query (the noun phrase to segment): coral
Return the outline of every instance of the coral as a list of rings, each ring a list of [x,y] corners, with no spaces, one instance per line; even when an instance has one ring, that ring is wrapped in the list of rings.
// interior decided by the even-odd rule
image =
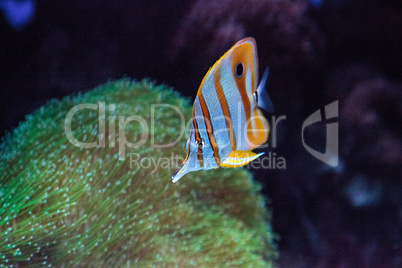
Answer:
[[[343,103],[340,113],[343,124],[341,124],[343,137],[348,142],[342,145],[340,149],[342,154],[350,164],[350,167],[366,166],[365,171],[383,178],[389,177],[396,182],[400,181],[396,174],[402,175],[402,171],[400,165],[402,161],[402,140],[401,135],[402,127],[400,120],[402,113],[402,84],[397,82],[391,81],[382,74],[369,69],[357,64],[355,64],[335,73],[332,79],[328,82],[329,86],[328,94],[333,98],[338,98]],[[385,169],[392,172],[384,172]]]
[[[0,267],[38,266],[77,267],[111,267],[156,265],[187,267],[191,266],[208,267],[240,266],[265,267],[272,266],[276,251],[269,223],[270,215],[264,205],[264,200],[259,193],[261,187],[253,181],[249,172],[242,169],[220,169],[203,172],[194,172],[176,184],[171,184],[171,176],[177,166],[173,164],[162,166],[131,165],[129,154],[135,154],[142,160],[156,161],[183,154],[184,140],[179,145],[168,148],[153,148],[149,138],[141,148],[126,148],[126,155],[119,154],[120,149],[117,144],[123,134],[116,131],[116,143],[109,143],[112,136],[109,126],[112,122],[111,118],[141,116],[147,122],[151,122],[151,104],[169,104],[180,108],[188,118],[192,111],[188,101],[166,86],[155,86],[147,81],[133,82],[127,79],[121,79],[75,97],[67,97],[59,101],[53,100],[30,115],[12,133],[8,133],[0,146],[0,246]],[[177,138],[180,119],[174,109],[156,109],[157,122],[153,136],[158,144],[172,141]],[[72,122],[72,134],[78,141],[99,143],[95,148],[79,148],[71,143],[63,131],[67,113],[78,104],[91,103],[100,106],[100,102],[115,105],[114,109],[107,108],[106,117],[99,118],[100,111],[87,109],[76,113]],[[132,122],[126,125],[125,134],[128,141],[133,142],[140,140],[139,125]],[[104,118],[107,131],[104,136],[99,130],[100,123]]]
[[[266,55],[275,55],[268,64],[288,66],[293,61],[306,64],[322,52],[323,41],[320,32],[311,19],[309,19],[307,14],[310,4],[308,0],[301,0],[293,1],[289,0],[283,1],[262,0],[258,1],[252,0],[230,1],[231,0],[218,1],[198,0],[193,4],[188,13],[184,17],[172,43],[171,57],[176,60],[182,56],[191,57],[191,61],[199,65],[211,65],[210,59],[219,57],[229,47],[241,39],[249,35],[256,38],[259,49]]]
[[[402,83],[393,81],[377,70],[360,64],[353,64],[337,69],[328,80],[324,91],[329,100],[338,99],[340,107],[339,116],[339,131],[340,137],[339,152],[340,161],[346,164],[337,170],[321,170],[317,164],[309,177],[304,175],[306,181],[298,180],[300,189],[309,194],[295,201],[299,207],[309,207],[308,211],[300,210],[305,231],[310,242],[308,248],[318,257],[316,261],[312,261],[308,266],[341,266],[346,263],[345,267],[368,266],[379,267],[386,266],[397,267],[401,266],[402,216],[401,218],[402,194],[401,180],[402,174],[402,140],[400,119],[402,115]],[[325,128],[321,127],[321,133],[317,132],[316,137],[325,137]],[[304,161],[311,168],[315,164]],[[315,140],[314,146],[319,145],[319,139]],[[281,254],[290,254],[282,250]],[[289,185],[280,185],[284,188]]]

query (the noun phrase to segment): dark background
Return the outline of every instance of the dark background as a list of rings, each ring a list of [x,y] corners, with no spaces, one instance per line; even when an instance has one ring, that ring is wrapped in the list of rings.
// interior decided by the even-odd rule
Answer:
[[[89,89],[107,81],[125,76],[138,79],[148,77],[171,86],[192,100],[206,71],[226,50],[243,37],[252,36],[257,40],[260,69],[271,66],[267,87],[275,107],[275,116],[286,115],[287,119],[278,125],[278,146],[269,150],[286,159],[287,169],[252,169],[256,179],[263,184],[263,191],[273,212],[273,228],[279,236],[278,244],[280,252],[279,263],[282,267],[402,267],[402,5],[400,1],[359,0],[353,1],[332,0],[312,1],[303,0],[183,1],[146,1],[120,0],[56,1],[42,0],[36,2],[35,16],[28,25],[18,30],[10,26],[4,15],[0,15],[0,136],[16,127],[25,116],[50,100]],[[333,169],[312,156],[302,147],[300,130],[303,122],[310,114],[335,100],[339,100],[340,165]],[[306,131],[306,141],[312,147],[323,151],[325,146],[325,124],[315,124]]]

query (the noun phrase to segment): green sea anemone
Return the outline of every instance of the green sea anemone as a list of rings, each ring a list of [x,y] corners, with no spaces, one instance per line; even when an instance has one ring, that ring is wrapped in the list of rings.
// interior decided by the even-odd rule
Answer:
[[[193,172],[174,185],[170,177],[181,161],[172,161],[178,156],[185,154],[185,140],[181,141],[175,146],[161,148],[154,144],[166,144],[177,139],[182,121],[178,113],[172,106],[178,107],[188,120],[192,112],[189,101],[165,86],[156,86],[148,81],[134,82],[128,79],[120,79],[74,97],[67,97],[60,101],[53,100],[30,115],[14,131],[3,138],[0,148],[0,267],[36,266],[41,267],[141,267],[145,266],[190,267],[222,267],[227,266],[272,267],[276,251],[267,211],[258,185],[247,170],[221,168],[216,170]],[[150,131],[140,147],[120,144],[122,137],[133,144],[144,138],[144,126],[139,118],[143,119]],[[151,104],[165,104],[163,108]],[[84,147],[92,142],[97,145]]]

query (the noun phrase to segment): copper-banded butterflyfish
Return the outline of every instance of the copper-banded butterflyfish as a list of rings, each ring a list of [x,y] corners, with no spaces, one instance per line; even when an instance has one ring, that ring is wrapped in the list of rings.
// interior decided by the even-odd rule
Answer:
[[[203,169],[207,170],[221,167],[240,167],[245,165],[262,155],[264,153],[255,153],[251,151],[264,143],[268,140],[269,126],[260,109],[261,108],[269,112],[273,109],[271,101],[265,89],[265,84],[269,73],[267,68],[257,88],[258,74],[258,63],[256,42],[252,36],[239,41],[222,56],[209,70],[203,79],[198,91],[193,105],[190,136],[187,142],[187,155],[179,169],[172,176],[173,182],[177,182],[186,173]]]

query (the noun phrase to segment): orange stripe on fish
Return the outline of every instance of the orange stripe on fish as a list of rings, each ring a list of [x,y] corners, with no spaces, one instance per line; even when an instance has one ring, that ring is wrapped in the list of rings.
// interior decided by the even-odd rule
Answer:
[[[241,98],[246,116],[246,120],[247,122],[250,118],[251,113],[250,104],[250,100],[247,95],[245,84],[245,77],[243,74],[242,78],[235,77],[235,80],[237,88],[241,96]],[[236,64],[232,64],[234,70],[236,68]]]
[[[237,87],[240,93],[246,116],[246,120],[248,123],[251,119],[252,113],[250,98],[251,96],[248,95],[248,90],[246,87],[246,74],[249,70],[252,74],[251,77],[252,83],[252,87],[249,92],[254,93],[255,89],[255,75],[256,70],[254,62],[254,51],[253,46],[254,42],[248,39],[247,42],[243,42],[237,49],[239,53],[235,53],[232,57],[232,68],[233,76],[235,80]],[[249,135],[248,134],[248,138],[254,138]],[[239,68],[242,68],[241,72],[239,72]]]
[[[193,117],[192,117],[195,133],[195,139],[198,143],[201,142],[202,142],[199,131],[198,124],[195,118],[195,113],[193,108]],[[197,153],[197,157],[199,161],[201,167],[203,167],[203,155],[201,150],[201,153],[198,149]],[[189,154],[188,154],[185,161],[187,160]],[[192,146],[189,146],[189,150],[190,148]]]
[[[264,117],[262,117],[257,109],[254,109],[254,114],[250,121],[247,124],[248,140],[250,147],[256,148],[257,147],[262,144],[266,142],[268,138],[268,133],[269,131],[268,124]],[[252,126],[252,122],[254,122],[254,127]]]
[[[214,76],[215,83],[215,87],[222,110],[225,117],[225,119],[228,131],[231,144],[232,150],[236,150],[236,141],[234,132],[231,118],[229,109],[226,98],[223,91],[220,80],[220,66],[217,66],[217,69]]]
[[[213,135],[213,129],[210,116],[209,111],[202,93],[198,95],[200,101],[202,113],[203,113],[209,139],[211,145],[213,149],[213,152],[215,160],[218,165],[221,163],[218,146],[215,138]]]

